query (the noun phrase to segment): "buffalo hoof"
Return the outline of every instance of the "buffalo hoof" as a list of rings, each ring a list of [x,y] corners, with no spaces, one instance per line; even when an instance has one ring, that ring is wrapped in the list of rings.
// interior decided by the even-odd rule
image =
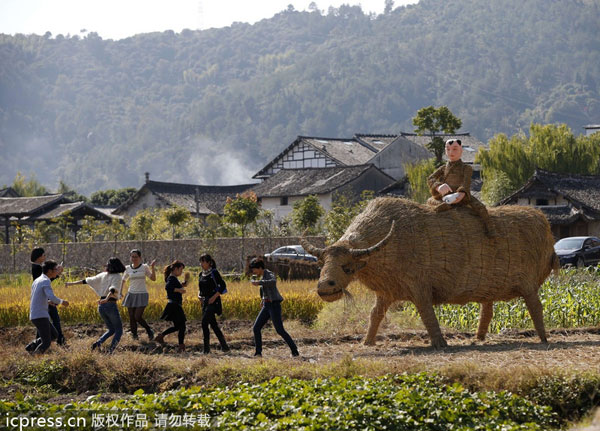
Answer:
[[[447,342],[442,338],[439,339],[433,340],[432,339],[431,346],[435,349],[439,349],[444,348],[448,346]]]

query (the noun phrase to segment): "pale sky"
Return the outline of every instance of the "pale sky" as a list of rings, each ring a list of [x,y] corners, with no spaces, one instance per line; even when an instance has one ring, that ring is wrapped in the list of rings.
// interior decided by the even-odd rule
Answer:
[[[104,39],[119,39],[141,33],[169,30],[179,32],[186,28],[191,30],[230,26],[235,21],[253,23],[286,9],[288,4],[293,4],[296,10],[307,10],[312,0],[161,0],[0,0],[0,33],[9,34],[21,33],[42,35],[49,30],[54,37],[58,34],[82,35],[81,30],[96,32]],[[326,13],[329,6],[338,7],[342,4],[361,5],[364,12],[382,13],[384,6],[384,0],[315,0],[318,8]],[[395,0],[394,7],[417,3],[417,0]]]

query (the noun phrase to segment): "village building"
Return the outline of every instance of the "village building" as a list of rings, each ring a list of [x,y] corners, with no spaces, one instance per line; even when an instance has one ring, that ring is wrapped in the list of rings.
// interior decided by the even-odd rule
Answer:
[[[369,190],[376,192],[395,182],[393,178],[372,164],[365,165],[324,167],[320,168],[291,168],[281,169],[267,178],[261,183],[251,188],[256,194],[263,209],[274,211],[274,220],[280,221],[292,211],[294,203],[311,195],[317,196],[320,204],[326,211],[330,210],[337,194],[345,194],[352,198],[358,198],[364,190]]]
[[[593,125],[588,125],[584,126],[585,134],[585,136],[589,136],[595,133],[600,132],[600,124],[591,124]]]
[[[114,210],[112,214],[127,217],[132,217],[140,211],[149,208],[165,208],[177,206],[187,209],[192,216],[203,219],[212,214],[223,215],[226,202],[228,197],[232,199],[248,190],[256,184],[248,184],[224,186],[186,184],[154,181],[149,179],[150,174],[146,173],[145,184],[130,198]]]
[[[544,170],[538,168],[524,186],[498,203],[499,206],[508,204],[533,206],[541,210],[549,220],[553,234],[556,239],[572,236],[600,236],[600,175],[583,175],[556,173]]]
[[[488,147],[476,138],[471,136],[469,132],[464,133],[446,134],[444,133],[434,134],[433,137],[441,137],[443,141],[450,139],[460,139],[463,150],[462,156],[461,158],[464,163],[471,164],[475,164],[475,158],[480,148],[486,148]],[[419,146],[424,147],[431,141],[432,135],[418,135],[414,133],[401,132],[399,136],[400,136],[410,141]]]
[[[75,202],[71,201],[62,194],[49,195],[32,197],[0,197],[0,222],[3,228],[5,243],[9,244],[11,233],[11,225],[29,226],[34,228],[36,222],[42,222],[53,223],[61,217],[68,217],[69,227],[75,237],[77,231],[79,230],[81,223],[86,216],[90,216],[99,221],[110,222],[113,217],[98,210],[91,205],[83,201]]]
[[[338,167],[371,164],[396,180],[402,180],[405,175],[405,165],[432,158],[433,154],[425,147],[431,140],[431,136],[418,136],[412,133],[401,133],[397,135],[375,134],[357,134],[348,139],[299,136],[286,148],[252,177],[263,180],[284,169]],[[468,133],[449,135],[444,134],[436,135],[444,139],[457,138],[463,140],[463,162],[473,164],[476,152],[483,144]]]
[[[7,187],[7,188],[0,189],[0,197],[20,197],[19,193],[11,187]]]

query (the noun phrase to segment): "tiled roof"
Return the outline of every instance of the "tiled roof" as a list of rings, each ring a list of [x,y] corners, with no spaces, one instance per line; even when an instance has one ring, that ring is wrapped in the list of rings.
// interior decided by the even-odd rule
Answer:
[[[322,152],[328,155],[342,164],[348,166],[365,164],[377,153],[356,140],[352,139],[342,139],[320,138],[302,137],[302,141],[311,145]]]
[[[528,182],[520,189],[501,201],[500,204],[507,203],[514,200],[534,187],[538,188],[540,185],[544,187],[549,191],[557,195],[561,195],[576,207],[579,208],[583,207],[600,213],[600,176],[596,175],[584,175],[557,173],[544,170],[538,168]]]
[[[199,210],[199,214],[205,215],[214,213],[219,214],[223,214],[223,210],[226,203],[227,197],[235,198],[236,195],[245,192],[256,184],[248,184],[224,186],[212,185],[214,186],[187,184],[174,183],[151,181],[147,181],[138,192],[127,201],[116,209],[114,213],[119,214],[128,207],[146,192],[152,193],[164,202],[170,205],[175,205],[183,207],[187,209],[192,213],[196,213],[196,195],[198,192]]]
[[[387,135],[360,135],[370,138],[360,139],[351,138],[347,139],[304,136],[299,136],[288,146],[252,177],[255,178],[264,178],[269,176],[268,172],[270,167],[278,162],[291,150],[298,145],[303,143],[312,147],[318,152],[332,159],[332,163],[349,166],[363,164],[367,163],[379,150],[385,146],[374,142],[378,140],[382,142],[392,137]],[[370,145],[367,140],[372,139],[374,145]]]
[[[0,216],[7,217],[13,216],[18,217],[22,217],[29,216],[39,211],[48,206],[56,204],[60,202],[71,202],[61,194],[54,194],[56,195],[51,195],[31,197],[4,197],[0,198]]]
[[[398,134],[355,134],[353,138],[347,139],[303,136],[299,136],[286,148],[259,171],[252,178],[264,178],[270,176],[269,169],[276,164],[291,150],[297,145],[303,143],[311,146],[331,159],[331,163],[348,166],[370,163],[373,157],[401,136],[423,147],[431,140],[426,136],[418,136],[413,133],[402,132]],[[468,133],[449,135],[443,134],[435,136],[440,136],[445,140],[451,138],[461,139],[464,150],[462,159],[467,163],[473,163],[478,149],[485,145]]]
[[[108,220],[114,216],[105,213],[82,201],[65,203],[50,207],[48,211],[43,211],[34,215],[30,220],[48,220],[62,216],[68,213],[72,213],[79,212],[83,215],[91,215],[96,219],[101,219]]]
[[[407,177],[403,177],[405,178],[400,179],[382,189],[377,192],[378,195],[387,196],[393,196],[410,197],[410,184]]]
[[[544,212],[548,211],[549,216],[557,220],[557,224],[569,223],[577,217],[582,216],[589,220],[600,220],[600,176],[557,173],[544,170],[538,168],[526,184],[509,196],[499,202],[499,205],[515,203],[519,197],[553,197],[561,195],[571,204],[566,207],[572,208],[568,214],[566,209],[554,209],[550,206],[547,210],[545,206],[536,206]],[[566,222],[563,220],[571,220]]]
[[[392,135],[388,134],[384,135],[372,134],[355,134],[355,139],[360,142],[367,145],[372,147],[378,151],[380,151],[386,147],[396,139],[398,135]]]
[[[0,189],[0,197],[20,197],[20,196],[12,187],[8,187],[6,188]]]
[[[370,169],[378,169],[371,165],[361,165],[357,166],[322,168],[284,169],[279,171],[252,189],[258,197],[302,196],[316,194],[325,194],[333,191],[362,175]]]
[[[451,135],[443,134],[437,134],[434,136],[440,136],[445,141],[448,139],[460,139],[463,149],[462,160],[467,163],[474,163],[475,157],[480,147],[486,148],[486,145],[468,133],[463,133],[461,134],[455,134]],[[432,139],[427,135],[419,136],[414,133],[401,132],[401,135],[410,140],[422,146],[426,146]]]
[[[548,220],[552,225],[565,225],[570,224],[580,218],[585,217],[582,211],[576,208],[569,205],[545,205],[543,206],[537,206],[536,208],[540,209],[544,214]]]
[[[61,216],[68,212],[72,212],[80,208],[86,204],[83,202],[74,202],[70,203],[60,204],[52,208],[48,211],[35,216],[36,219],[50,219]]]
[[[104,214],[112,218],[120,218],[120,216],[115,215],[114,216],[113,211],[117,208],[113,206],[108,206],[88,205],[95,210]]]

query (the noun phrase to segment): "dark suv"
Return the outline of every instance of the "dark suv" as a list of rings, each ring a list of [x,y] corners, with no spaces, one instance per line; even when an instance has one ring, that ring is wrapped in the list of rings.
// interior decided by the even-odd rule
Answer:
[[[579,237],[569,237],[561,239],[555,243],[554,248],[556,253],[559,258],[561,266],[570,265],[578,267],[582,267],[590,265],[597,265],[600,261],[600,239],[596,237],[586,236],[581,236]]]
[[[291,245],[287,246],[284,246],[277,249],[270,253],[265,254],[264,257],[268,259],[275,261],[282,259],[286,259],[303,260],[315,262],[318,261],[316,257],[306,252],[301,245]]]

